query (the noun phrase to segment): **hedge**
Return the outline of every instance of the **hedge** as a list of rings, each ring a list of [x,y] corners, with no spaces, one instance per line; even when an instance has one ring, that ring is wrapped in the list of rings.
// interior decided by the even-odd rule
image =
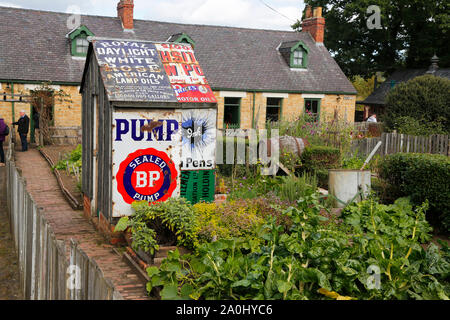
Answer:
[[[308,146],[302,154],[301,158],[302,162],[302,170],[307,172],[314,173],[318,179],[318,183],[320,187],[326,188],[328,184],[328,169],[334,169],[339,168],[340,164],[341,157],[341,153],[339,149],[331,147],[323,146]]]
[[[408,117],[413,120],[412,127],[417,126],[422,128],[421,130],[428,128],[429,133],[433,133],[433,128],[441,130],[445,132],[450,132],[450,80],[443,77],[438,77],[431,75],[424,75],[399,84],[389,92],[386,98],[386,112],[382,120],[389,130],[400,130],[405,127],[404,120],[402,122],[402,117]],[[405,128],[412,129],[409,125]],[[399,132],[403,134],[408,132]]]
[[[412,201],[416,205],[420,205],[427,199],[430,205],[430,209],[428,213],[428,217],[429,222],[442,231],[449,233],[450,229],[450,160],[447,156],[427,154],[408,154],[401,153],[387,156],[380,164],[380,177],[388,184],[389,192],[393,197],[397,197],[410,196]]]

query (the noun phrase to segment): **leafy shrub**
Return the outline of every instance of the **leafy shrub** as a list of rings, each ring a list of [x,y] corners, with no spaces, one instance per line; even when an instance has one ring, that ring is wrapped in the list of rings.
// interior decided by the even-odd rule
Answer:
[[[339,168],[340,164],[341,157],[341,153],[339,149],[331,147],[321,146],[311,146],[306,148],[302,155],[303,170],[307,172],[314,173],[317,177],[319,186],[324,187],[328,186],[328,169],[332,169]]]
[[[68,154],[53,167],[53,169],[62,170],[66,170],[67,164],[68,161],[69,165],[69,170],[72,174],[73,172],[72,166],[73,166],[77,168],[81,171],[82,165],[82,146],[80,143],[73,151]]]
[[[339,149],[331,147],[321,146],[311,146],[306,148],[302,155],[303,164],[307,168],[313,168],[311,169],[320,168],[326,168],[333,169],[338,167],[340,163],[340,157],[341,155]]]
[[[232,200],[245,199],[252,199],[256,198],[261,195],[261,191],[260,188],[255,187],[256,181],[251,181],[247,180],[244,176],[245,179],[239,179],[241,180],[235,182],[234,186],[232,186],[229,194],[228,195],[228,199]]]
[[[427,136],[435,134],[445,134],[447,133],[444,127],[443,123],[444,123],[443,119],[439,118],[435,121],[432,122],[428,121],[422,121],[409,116],[401,116],[403,117],[398,117],[396,121],[395,128],[400,134],[404,134],[418,136]]]
[[[225,204],[219,205],[212,203],[198,203],[193,206],[197,217],[199,227],[198,236],[200,242],[205,242],[236,237],[256,237],[258,228],[263,224],[265,220],[275,218],[278,224],[283,226],[285,231],[289,230],[292,223],[288,217],[282,214],[283,210],[290,206],[292,202],[282,200],[273,193],[269,193],[262,197],[247,199],[231,200]]]
[[[199,229],[194,211],[191,205],[183,198],[171,198],[164,202],[158,202],[149,206],[147,202],[137,202],[133,203],[133,207],[139,214],[144,216],[145,221],[149,227],[156,231],[157,236],[161,238],[159,243],[166,244],[162,241],[167,241],[171,244],[175,244],[189,248],[193,248],[198,244],[197,233]]]
[[[437,227],[442,225],[444,230],[449,232],[450,228],[450,159],[444,155],[421,154],[400,154],[386,156],[384,160],[380,163],[380,177],[387,182],[391,196],[395,197],[410,196],[413,203],[417,205],[427,200],[429,201],[430,209],[428,217],[430,222]]]
[[[156,239],[156,232],[152,229],[148,227],[142,215],[142,210],[138,214],[131,218],[127,217],[122,217],[119,221],[115,227],[114,232],[122,232],[130,228],[132,235],[132,248],[137,251],[140,250],[150,253],[152,256],[155,252],[155,250],[159,250],[159,246]]]
[[[252,199],[251,204],[258,208],[259,215],[265,222],[269,219],[275,219],[276,224],[282,226],[286,232],[289,230],[292,225],[292,221],[288,216],[283,213],[287,208],[295,204],[295,202],[291,202],[281,199],[272,192],[270,192],[265,194],[265,196],[254,199]]]
[[[194,205],[194,210],[196,214],[200,228],[198,235],[201,240],[206,241],[210,241],[220,239],[226,239],[236,237],[251,236],[255,234],[256,228],[262,224],[263,220],[260,216],[259,208],[250,201],[242,200],[238,200],[236,201],[229,201],[226,205],[221,205],[201,203]]]
[[[350,157],[345,157],[342,161],[342,168],[345,169],[350,169],[354,170],[361,169],[361,168],[364,164],[365,160],[359,156],[357,152],[356,152]]]
[[[413,79],[405,83],[401,83],[391,90],[387,96],[386,103],[386,113],[382,120],[389,129],[393,130],[404,123],[401,118],[407,116],[417,119],[421,127],[429,123],[441,124],[443,129],[448,133],[450,130],[450,80],[442,77],[436,77],[432,75],[424,75]]]
[[[160,202],[150,205],[144,201],[138,201],[131,204],[136,213],[131,218],[125,217],[121,218],[115,228],[115,231],[119,232],[131,227],[133,243],[133,249],[138,250],[140,249],[146,252],[154,253],[154,250],[158,250],[160,245],[177,245],[184,246],[190,249],[194,248],[198,245],[197,234],[199,229],[194,211],[191,205],[184,198],[171,198],[165,202]]]

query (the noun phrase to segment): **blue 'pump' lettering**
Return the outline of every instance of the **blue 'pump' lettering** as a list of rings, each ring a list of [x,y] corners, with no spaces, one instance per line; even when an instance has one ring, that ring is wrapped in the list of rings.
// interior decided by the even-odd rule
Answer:
[[[116,137],[115,141],[123,141],[124,138],[129,135],[132,141],[142,141],[145,139],[150,142],[153,141],[172,141],[173,135],[177,133],[179,129],[179,122],[176,120],[156,120],[162,125],[152,126],[153,120],[139,119],[116,119]],[[152,129],[147,129],[147,130],[143,128],[145,126]]]
[[[125,119],[117,119],[116,122],[116,141],[122,141],[122,135],[128,133],[129,129],[129,124],[127,120]]]

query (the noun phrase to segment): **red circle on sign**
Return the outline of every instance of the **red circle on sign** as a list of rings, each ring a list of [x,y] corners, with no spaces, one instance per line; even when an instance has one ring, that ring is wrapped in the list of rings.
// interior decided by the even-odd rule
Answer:
[[[125,186],[124,179],[126,169],[129,173],[131,166],[137,164],[133,161],[142,156],[152,157],[151,156],[160,158],[167,165],[161,170],[161,166],[151,162],[141,163],[135,167],[128,182],[128,186],[132,188],[134,192],[138,193],[142,196],[151,196],[158,192],[162,188],[165,179],[170,181],[170,185],[166,193],[159,193],[162,197],[155,201],[149,201],[150,204],[156,202],[163,202],[170,198],[177,186],[177,179],[178,173],[173,162],[166,153],[157,150],[153,148],[144,149],[138,150],[128,155],[126,159],[120,164],[118,172],[116,176],[117,184],[117,191],[122,195],[123,199],[126,203],[131,204],[135,201],[139,201],[139,199],[134,199],[135,194],[130,194]],[[156,172],[160,172],[160,177],[156,178]],[[164,177],[166,176],[163,174],[170,175],[169,177]],[[146,171],[146,175],[142,173]],[[141,174],[138,176],[137,172]]]

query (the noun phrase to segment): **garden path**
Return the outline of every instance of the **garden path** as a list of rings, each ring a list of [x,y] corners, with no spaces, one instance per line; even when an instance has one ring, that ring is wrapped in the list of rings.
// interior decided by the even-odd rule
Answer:
[[[31,149],[26,152],[18,152],[16,155],[16,166],[22,170],[22,176],[27,180],[27,191],[30,193],[54,231],[55,235],[58,240],[64,240],[67,247],[71,238],[79,242],[79,246],[90,258],[94,259],[106,277],[110,279],[123,298],[127,300],[145,300],[149,299],[146,293],[146,283],[140,278],[135,269],[128,265],[119,254],[114,251],[114,246],[110,245],[95,229],[93,225],[84,218],[82,211],[73,210],[66,200],[47,162],[36,149]]]

